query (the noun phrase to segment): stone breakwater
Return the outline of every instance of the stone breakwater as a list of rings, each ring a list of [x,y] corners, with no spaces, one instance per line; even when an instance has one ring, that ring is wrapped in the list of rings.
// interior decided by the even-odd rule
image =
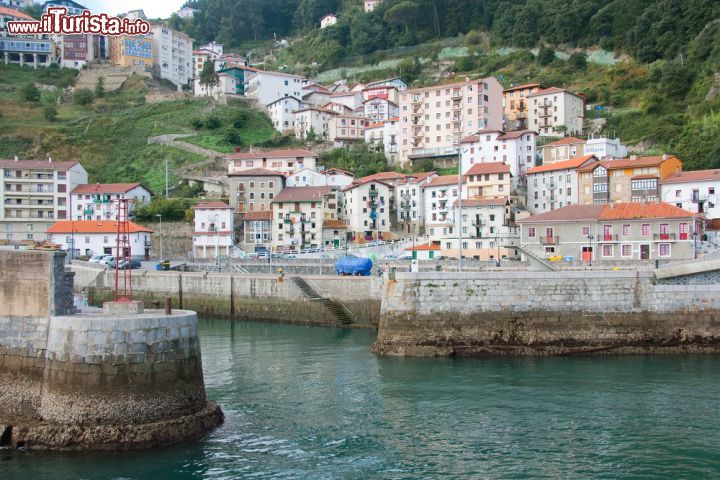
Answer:
[[[138,315],[108,315],[96,308],[77,313],[66,303],[67,293],[59,294],[58,289],[73,288],[62,267],[63,255],[41,252],[0,252],[0,444],[7,446],[64,450],[104,449],[109,450],[144,448],[169,445],[203,436],[223,421],[223,413],[217,405],[206,398],[197,332],[197,317],[194,312],[177,310],[168,315],[161,311],[148,310]],[[24,296],[10,297],[24,281],[26,275],[37,283]],[[7,270],[1,267],[15,264],[16,270]]]
[[[378,337],[373,349],[377,354],[395,356],[567,355],[576,354],[711,353],[720,352],[720,284],[700,284],[687,278],[680,285],[669,280],[658,281],[652,272],[499,272],[495,273],[399,273],[385,283]],[[709,278],[706,274],[699,274],[698,279]]]

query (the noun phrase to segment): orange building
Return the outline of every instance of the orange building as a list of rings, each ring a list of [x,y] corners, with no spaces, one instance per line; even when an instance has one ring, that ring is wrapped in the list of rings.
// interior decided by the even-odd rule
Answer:
[[[529,95],[545,88],[545,87],[537,83],[533,83],[523,85],[515,86],[505,89],[503,93],[504,121],[506,131],[522,130],[528,128],[528,109],[527,98]]]
[[[135,35],[113,36],[109,37],[109,61],[114,64],[121,66],[130,66],[143,65],[148,68],[153,68],[153,36],[149,34],[147,35]]]

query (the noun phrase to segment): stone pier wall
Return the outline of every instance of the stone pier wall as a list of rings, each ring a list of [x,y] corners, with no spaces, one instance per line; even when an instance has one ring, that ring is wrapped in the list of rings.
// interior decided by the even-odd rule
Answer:
[[[337,321],[320,303],[309,301],[287,275],[281,282],[278,274],[234,274],[187,272],[157,272],[146,271],[133,274],[132,284],[135,297],[145,301],[148,305],[161,304],[165,298],[171,298],[174,306],[195,311],[202,316],[312,325],[334,325]],[[383,279],[376,277],[342,277],[334,276],[303,276],[321,295],[341,301],[353,314],[357,326],[377,326],[379,320]],[[86,270],[82,267],[73,266],[79,276],[88,278],[92,286],[92,302],[97,304],[110,298],[113,281],[112,272],[99,273],[95,270]]]
[[[379,354],[400,356],[505,355],[543,355],[566,354],[720,352],[720,285],[658,284],[651,272],[507,272],[478,274],[438,273],[399,273],[385,284],[378,338],[373,348]]]

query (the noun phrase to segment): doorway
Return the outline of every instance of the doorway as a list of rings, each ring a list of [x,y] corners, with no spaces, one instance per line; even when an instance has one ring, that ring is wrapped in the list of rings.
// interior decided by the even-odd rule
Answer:
[[[640,259],[643,260],[649,260],[650,258],[650,245],[646,244],[642,245],[640,245]]]
[[[591,246],[583,246],[582,249],[582,261],[586,263],[590,263],[593,259],[593,247]]]

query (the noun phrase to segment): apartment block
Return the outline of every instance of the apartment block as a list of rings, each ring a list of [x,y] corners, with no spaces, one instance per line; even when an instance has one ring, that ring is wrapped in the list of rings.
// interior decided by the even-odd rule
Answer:
[[[277,172],[288,175],[306,168],[315,169],[318,156],[315,152],[302,149],[289,149],[285,150],[273,150],[231,154],[224,158],[228,163],[228,174],[232,176],[251,169],[260,168]]]
[[[541,148],[542,164],[546,165],[559,162],[563,162],[575,158],[580,157],[585,155],[585,147],[586,141],[575,137],[571,136],[546,144]]]
[[[250,98],[255,98],[261,105],[265,106],[281,98],[292,96],[298,98],[302,98],[302,88],[306,82],[305,77],[277,72],[264,71],[260,70],[252,73],[246,79],[245,95]]]
[[[604,204],[614,202],[634,203],[649,202],[656,202],[660,200],[660,185],[662,179],[682,171],[682,162],[675,156],[664,155],[662,156],[640,157],[633,156],[627,159],[608,160],[592,163],[578,169],[579,179],[579,202],[583,204]]]
[[[345,212],[345,222],[348,226],[348,231],[352,233],[352,240],[357,243],[385,238],[390,231],[391,223],[391,201],[393,194],[393,185],[372,176],[359,179],[349,186],[343,189]]]
[[[527,208],[533,215],[579,203],[578,169],[597,162],[597,158],[591,154],[560,162],[553,163],[532,168],[527,173]]]
[[[507,132],[495,130],[482,130],[462,140],[460,153],[461,169],[464,174],[477,163],[487,163],[502,162],[509,166],[513,181],[511,187],[513,191],[526,187],[525,177],[528,169],[534,167],[536,156],[536,141],[537,135],[534,131],[522,130]]]
[[[248,212],[242,217],[243,229],[243,234],[242,249],[247,252],[263,252],[270,251],[272,247],[272,210],[267,210],[261,211],[257,210]]]
[[[192,45],[193,39],[181,32],[176,31],[162,25],[153,25],[151,29],[153,40],[153,63],[161,78],[169,80],[176,85],[179,91],[184,84],[190,86],[194,73],[193,69],[194,65]]]
[[[256,211],[263,211],[270,210],[271,204],[275,197],[285,186],[285,177],[283,173],[262,168],[253,168],[233,173],[228,175],[230,186],[229,202],[234,211],[241,214]]]
[[[108,57],[110,62],[116,65],[127,67],[128,66],[140,66],[144,68],[152,68],[154,63],[153,58],[153,35],[149,34],[145,35],[133,35],[113,36],[109,37],[109,50]]]
[[[457,237],[455,211],[454,207],[461,193],[457,175],[434,176],[430,181],[423,186],[424,203],[425,211],[425,231],[428,235],[431,241],[436,241],[448,238]]]
[[[323,108],[313,107],[304,107],[294,112],[294,119],[295,137],[300,140],[305,140],[309,135],[314,134],[315,138],[319,140],[326,141],[330,141],[330,129],[337,112]]]
[[[541,84],[533,83],[506,88],[503,93],[504,127],[507,131],[523,130],[528,129],[528,95],[538,92],[544,88]]]
[[[135,209],[151,200],[152,196],[151,192],[138,183],[118,183],[116,184],[91,184],[79,185],[71,191],[71,202],[72,206],[71,219],[76,220],[116,220],[118,216],[119,199],[129,199],[129,213],[131,217]]]
[[[211,202],[200,204],[193,207],[194,215],[193,252],[195,258],[216,259],[220,256],[228,257],[232,254],[234,243],[234,222],[233,209],[228,205],[222,202]]]
[[[272,243],[274,251],[291,251],[296,252],[313,248],[318,248],[322,245],[323,237],[323,221],[328,220],[338,220],[335,216],[338,192],[329,187],[291,187],[285,189],[277,195],[272,204]]]
[[[561,88],[551,87],[528,95],[528,105],[529,119],[528,128],[537,131],[540,136],[561,136],[565,134],[575,135],[582,134],[584,125],[585,111],[585,99],[579,95]]]
[[[88,175],[84,168],[78,162],[62,162],[31,160],[16,160],[0,160],[0,173],[3,185],[0,191],[0,239],[12,241],[29,240],[44,241],[48,230],[56,220],[67,220],[71,218],[72,205],[70,192],[79,185],[87,183]]]
[[[395,201],[397,218],[396,223],[403,233],[418,235],[424,233],[425,211],[423,187],[431,182],[433,178],[437,177],[436,171],[409,175],[395,185]]]
[[[479,130],[502,129],[502,87],[494,77],[417,89],[407,90],[400,95],[400,118],[399,133],[400,153],[399,159],[402,164],[425,158],[438,159],[445,157],[454,157],[458,156],[461,139]]]
[[[150,254],[152,230],[133,222],[128,222],[129,238],[129,248],[125,248],[119,252],[117,242],[118,222],[113,220],[82,220],[78,221],[62,220],[52,225],[48,231],[48,241],[60,245],[62,250],[66,250],[71,258],[83,256],[90,257],[97,255],[107,255],[122,256],[127,255],[134,259],[149,260]]]
[[[392,118],[387,120],[367,125],[364,132],[365,136],[365,142],[377,150],[381,147],[389,163],[393,164],[397,162],[398,158],[398,130],[399,118]]]
[[[511,179],[512,175],[509,166],[502,162],[491,162],[489,163],[481,163],[473,165],[463,176],[469,198],[501,198],[506,199],[510,197],[511,193]]]
[[[708,219],[720,219],[720,169],[707,170],[680,172],[667,176],[661,180],[661,200],[693,213],[703,214]]]
[[[267,105],[267,109],[273,125],[276,130],[282,133],[295,131],[295,112],[300,109],[302,103],[298,98],[290,96],[279,99]]]

